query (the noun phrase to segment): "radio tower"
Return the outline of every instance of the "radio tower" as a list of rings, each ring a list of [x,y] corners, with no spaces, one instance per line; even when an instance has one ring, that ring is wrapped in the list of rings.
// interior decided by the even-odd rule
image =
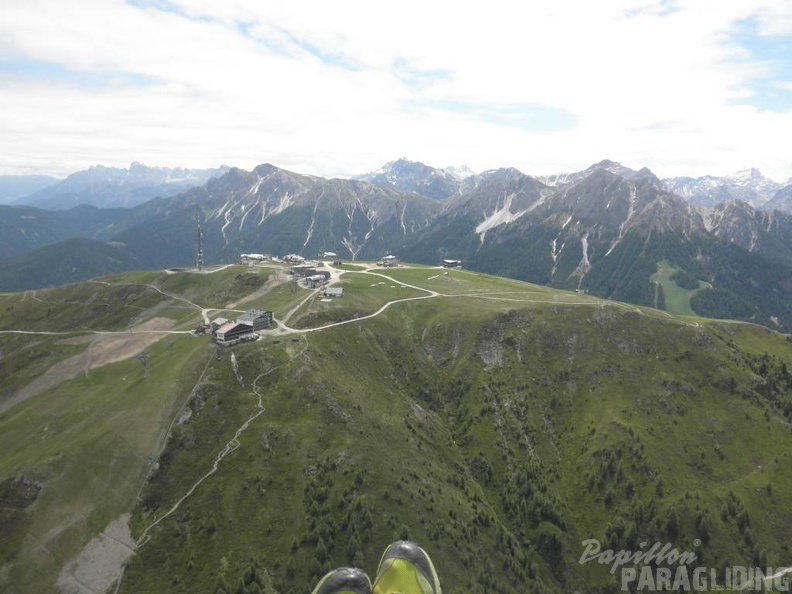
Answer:
[[[196,263],[197,268],[199,272],[203,271],[204,266],[202,244],[202,228],[200,218],[198,220],[198,247]]]

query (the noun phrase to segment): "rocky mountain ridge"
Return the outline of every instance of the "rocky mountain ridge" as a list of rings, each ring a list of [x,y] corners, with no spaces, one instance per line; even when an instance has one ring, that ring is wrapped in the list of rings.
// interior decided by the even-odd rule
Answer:
[[[466,267],[565,289],[591,292],[598,296],[663,308],[665,303],[652,279],[663,261],[724,292],[717,299],[730,305],[715,310],[728,317],[738,310],[744,318],[781,327],[792,327],[792,307],[788,306],[792,281],[792,216],[778,211],[760,211],[745,202],[733,201],[710,207],[697,206],[668,191],[663,182],[647,169],[635,171],[612,161],[602,161],[575,175],[543,181],[512,168],[494,169],[456,181],[454,193],[440,199],[359,180],[329,179],[287,171],[266,163],[249,172],[238,168],[169,199],[156,199],[133,209],[119,209],[118,220],[95,222],[89,237],[124,248],[119,262],[137,262],[152,268],[189,265],[195,262],[197,222],[202,221],[204,258],[207,263],[236,261],[240,253],[302,254],[310,258],[323,251],[333,251],[345,260],[376,260],[391,252],[412,263],[438,264],[442,258],[461,259]],[[30,264],[15,273],[32,282],[42,274],[40,259],[26,259]],[[16,219],[14,231],[24,238],[27,226],[38,216],[30,213]],[[17,260],[3,273],[13,277]],[[44,262],[52,262],[51,251]]]
[[[459,193],[466,179],[474,177],[475,173],[466,166],[439,168],[430,167],[422,163],[402,158],[389,162],[376,171],[352,177],[352,179],[369,182],[390,189],[414,192],[433,199],[442,200]]]
[[[63,180],[16,199],[14,203],[52,210],[64,210],[83,204],[104,208],[125,207],[133,207],[156,197],[169,197],[193,187],[202,185],[211,179],[225,173],[230,169],[226,166],[210,169],[198,169],[159,167],[150,167],[134,161],[129,168],[107,167],[100,165],[93,166],[86,170],[73,173]]]
[[[708,175],[696,178],[686,177],[667,178],[662,181],[669,191],[682,197],[693,204],[703,206],[715,206],[724,202],[739,200],[755,207],[763,207],[773,199],[776,194],[784,185],[764,176],[758,169],[752,168],[727,176],[718,177]]]
[[[792,194],[792,179],[782,184],[765,176],[756,168],[746,169],[727,176],[674,177],[659,179],[648,167],[634,170],[611,160],[603,160],[582,171],[532,176],[548,186],[557,187],[572,184],[582,180],[598,170],[605,170],[628,179],[649,179],[661,186],[668,192],[676,195],[695,206],[713,207],[724,202],[739,200],[759,208],[792,212],[792,205],[783,197]],[[461,175],[453,168],[436,168],[402,158],[388,163],[377,171],[355,177],[385,187],[413,191],[434,199],[444,199],[466,191],[476,184],[478,176],[465,167],[459,168],[465,175]]]

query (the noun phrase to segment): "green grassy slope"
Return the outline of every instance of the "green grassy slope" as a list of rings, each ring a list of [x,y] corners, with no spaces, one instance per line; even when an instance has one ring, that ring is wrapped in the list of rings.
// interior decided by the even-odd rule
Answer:
[[[50,591],[62,567],[76,555],[88,541],[122,513],[128,512],[155,456],[171,418],[189,394],[192,379],[198,374],[209,353],[195,339],[181,338],[160,342],[150,350],[149,378],[144,381],[140,364],[134,359],[101,368],[87,376],[63,383],[51,393],[22,402],[0,419],[0,447],[3,453],[0,469],[2,476],[22,476],[43,486],[38,497],[28,510],[29,522],[20,547],[15,553],[16,561],[3,591],[20,592]]]
[[[90,362],[135,342],[140,328],[192,329],[201,318],[195,299],[204,306],[217,306],[241,298],[265,283],[267,271],[252,273],[243,267],[234,267],[206,275],[141,272],[47,290],[0,296],[0,450],[0,588],[4,592],[51,592],[59,573],[110,521],[133,509],[140,487],[164,444],[167,430],[197,381],[213,350],[202,340],[185,333],[151,335],[154,343],[146,347],[150,377],[145,379],[134,349],[122,361],[91,369]],[[48,374],[62,377],[6,410],[2,407]],[[8,332],[22,330],[35,334]]]
[[[63,565],[112,519],[132,510],[131,528],[140,545],[127,566],[119,592],[304,592],[328,568],[354,563],[373,573],[383,548],[395,538],[414,538],[432,554],[446,592],[611,591],[619,585],[603,566],[579,563],[584,538],[599,538],[607,548],[637,550],[640,542],[671,542],[680,550],[695,551],[702,565],[781,565],[792,561],[785,534],[792,523],[792,373],[792,346],[785,336],[746,324],[683,320],[661,312],[463,271],[418,267],[378,271],[396,282],[355,271],[343,276],[348,295],[329,304],[320,300],[306,302],[286,324],[305,326],[300,334],[273,330],[257,342],[215,352],[201,339],[173,334],[150,347],[151,378],[143,381],[139,362],[133,359],[101,368],[0,413],[0,495],[15,488],[17,511],[4,521],[8,546],[0,545],[0,585],[11,591],[46,591]],[[157,284],[204,307],[240,297],[244,286],[217,297],[236,282],[238,270],[197,285],[190,274],[167,279],[144,273],[111,279],[113,286],[93,284],[97,302],[102,291],[131,290],[123,284]],[[308,295],[278,284],[259,300],[277,304],[284,316]],[[48,348],[52,360],[74,352],[41,335],[2,348]],[[394,303],[379,316],[311,332],[312,325],[368,315],[387,300],[428,296]],[[1,305],[32,321],[38,305],[18,295],[2,297]],[[157,292],[137,319],[178,304]],[[107,313],[107,324],[125,329],[132,313]],[[8,487],[19,476],[42,488],[31,504],[23,483]],[[194,307],[181,323],[185,327],[199,319]],[[156,456],[173,419],[165,451]],[[399,282],[439,294],[401,288]],[[14,325],[10,313],[2,327]]]
[[[343,321],[371,315],[387,303],[397,300],[426,296],[427,292],[414,289],[394,282],[387,277],[355,272],[347,272],[336,286],[345,289],[343,298],[323,298],[320,293],[304,303],[295,314],[290,323],[294,328],[308,328],[319,327],[330,323]]]
[[[693,316],[697,315],[692,309],[690,305],[691,298],[703,287],[712,285],[698,281],[698,287],[687,289],[682,287],[671,277],[680,271],[680,269],[667,261],[662,261],[658,263],[658,271],[649,279],[654,283],[662,288],[665,307],[660,308],[675,314]]]
[[[782,398],[761,387],[762,355],[769,352],[765,382],[784,390],[777,376],[792,354],[784,337],[748,327],[714,324],[705,327],[592,300],[579,305],[528,300],[538,289],[522,285],[528,291],[522,303],[510,294],[505,301],[458,295],[399,304],[375,319],[284,340],[270,340],[235,351],[247,387],[235,381],[226,352],[212,364],[211,390],[201,396],[196,420],[180,428],[169,449],[167,470],[154,477],[133,523],[138,534],[192,483],[255,405],[254,380],[264,396],[265,412],[252,423],[237,449],[181,508],[156,527],[130,564],[121,591],[189,591],[217,588],[301,592],[326,569],[351,562],[373,570],[382,549],[393,539],[410,536],[431,551],[449,593],[476,590],[502,592],[592,590],[612,587],[614,578],[601,566],[578,565],[582,540],[595,536],[614,548],[636,548],[641,540],[672,542],[680,549],[695,551],[706,565],[788,562],[784,532],[792,519],[788,490],[792,440]],[[399,270],[392,277],[415,280],[426,271]],[[470,282],[469,272],[447,281]],[[216,428],[210,440],[201,422]],[[482,291],[487,278],[475,277]]]

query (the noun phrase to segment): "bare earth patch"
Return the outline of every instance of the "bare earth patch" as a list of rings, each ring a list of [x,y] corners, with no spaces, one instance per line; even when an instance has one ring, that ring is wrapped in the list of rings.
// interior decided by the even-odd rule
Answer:
[[[91,540],[75,559],[68,562],[62,570],[57,583],[60,594],[83,594],[87,592],[102,594],[107,593],[121,576],[123,565],[134,551],[135,543],[130,531],[128,523],[130,518],[130,514],[123,514],[107,526],[103,533]]]
[[[90,370],[135,356],[162,337],[159,332],[167,332],[173,328],[174,321],[167,318],[154,318],[132,328],[128,332],[109,334],[89,334],[61,340],[63,344],[88,344],[87,349],[81,353],[68,358],[55,364],[46,372],[17,392],[10,398],[0,403],[0,414],[19,403],[53,388],[65,381],[77,377],[81,372],[87,375]]]
[[[227,304],[227,309],[231,309],[238,308],[239,306],[254,300],[267,294],[275,287],[283,283],[283,279],[280,278],[280,274],[273,273],[260,288],[238,300],[238,301]]]

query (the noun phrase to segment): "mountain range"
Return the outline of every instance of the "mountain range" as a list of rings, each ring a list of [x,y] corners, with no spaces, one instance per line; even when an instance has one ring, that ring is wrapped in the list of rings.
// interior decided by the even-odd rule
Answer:
[[[637,550],[641,542],[671,542],[723,576],[723,567],[788,565],[792,377],[789,335],[792,316],[792,215],[732,199],[708,207],[691,203],[652,173],[605,160],[579,172],[541,179],[510,168],[459,175],[400,160],[365,181],[303,176],[265,163],[250,171],[235,168],[170,197],[158,197],[127,209],[82,205],[59,211],[19,205],[0,207],[0,287],[25,293],[0,295],[0,469],[0,589],[4,592],[304,592],[332,567],[349,564],[374,569],[387,542],[412,538],[430,550],[447,592],[617,592],[617,579],[598,563],[580,564],[581,542],[593,537],[612,550]],[[334,250],[347,264],[331,267],[346,294],[329,301],[291,284],[283,264],[223,267],[209,274],[144,270],[194,265],[199,222],[207,264],[235,262],[243,252],[315,255]],[[215,350],[191,331],[209,315],[233,316],[250,306],[274,311],[277,326],[256,342]],[[425,265],[388,269],[355,265],[388,254]],[[460,259],[468,270],[437,270],[441,258]],[[700,316],[751,322],[718,322]]]
[[[370,182],[383,187],[414,192],[430,198],[442,200],[460,192],[464,186],[465,179],[475,176],[474,172],[465,166],[438,169],[416,162],[402,158],[386,164],[377,171],[361,175],[353,178],[362,181]]]
[[[58,178],[42,175],[7,175],[5,176],[0,176],[0,204],[5,204],[14,203],[29,195],[59,182]]]
[[[101,208],[132,207],[152,198],[173,196],[192,187],[204,185],[208,180],[226,173],[230,168],[226,166],[210,169],[151,167],[135,162],[128,168],[106,167],[99,165],[72,174],[63,180],[43,175],[0,176],[0,204],[18,204],[53,210],[61,210],[84,204]],[[713,206],[736,199],[767,210],[792,211],[789,197],[792,192],[792,180],[780,183],[766,177],[754,167],[728,176],[677,177],[661,179],[664,188],[694,205]],[[432,199],[442,200],[464,191],[468,181],[477,175],[465,165],[437,168],[402,158],[388,163],[376,171],[358,175],[351,178],[396,190],[414,192]],[[613,161],[603,161],[584,171],[535,176],[546,185],[557,186],[580,180],[596,168],[608,168],[614,173],[628,176],[650,172],[646,168],[637,173]]]
[[[782,188],[791,186],[789,181],[785,184],[778,183],[762,175],[758,169],[753,168],[738,173],[732,176],[722,177],[705,176],[697,178],[685,177],[670,178],[662,180],[667,190],[684,198],[693,204],[704,206],[714,206],[721,203],[734,200],[745,202],[755,207],[760,207],[769,209],[778,208],[771,202]]]
[[[606,160],[583,171],[550,178],[532,177],[510,167],[465,176],[401,159],[366,177],[372,181],[323,178],[291,172],[264,164],[249,172],[237,168],[169,198],[157,198],[132,208],[98,209],[89,206],[58,212],[19,207],[0,207],[1,236],[0,286],[4,290],[24,290],[134,267],[159,268],[194,264],[198,221],[202,223],[204,256],[207,263],[236,261],[240,253],[302,254],[310,257],[328,249],[346,260],[375,260],[391,252],[408,261],[434,265],[444,258],[460,259],[471,269],[671,311],[742,319],[784,330],[792,328],[792,217],[784,212],[758,209],[743,201],[731,200],[710,207],[697,205],[669,190],[669,183],[645,168],[637,171]],[[745,183],[765,184],[760,174],[745,176]],[[678,277],[672,283],[661,274],[661,268]],[[99,254],[87,259],[85,250]]]
[[[669,191],[694,205],[711,207],[722,203],[736,200],[748,203],[752,206],[769,210],[777,209],[792,213],[792,206],[783,197],[792,194],[792,179],[782,184],[762,175],[760,171],[754,168],[738,172],[729,176],[676,177],[659,180],[647,167],[636,172],[614,161],[604,160],[583,171],[533,176],[546,185],[555,187],[579,181],[597,169],[607,169],[613,173],[630,179],[648,175]],[[394,189],[412,191],[431,198],[444,199],[464,191],[476,176],[473,171],[464,166],[460,167],[435,168],[402,158],[388,163],[375,172],[360,175],[354,178]]]
[[[107,167],[99,165],[72,174],[62,180],[44,176],[0,176],[0,198],[3,202],[31,206],[51,210],[63,210],[86,204],[103,208],[132,207],[157,197],[169,197],[195,186],[202,185],[212,178],[221,175],[229,170],[227,166],[211,169],[199,169],[151,167],[135,162],[128,168]]]

